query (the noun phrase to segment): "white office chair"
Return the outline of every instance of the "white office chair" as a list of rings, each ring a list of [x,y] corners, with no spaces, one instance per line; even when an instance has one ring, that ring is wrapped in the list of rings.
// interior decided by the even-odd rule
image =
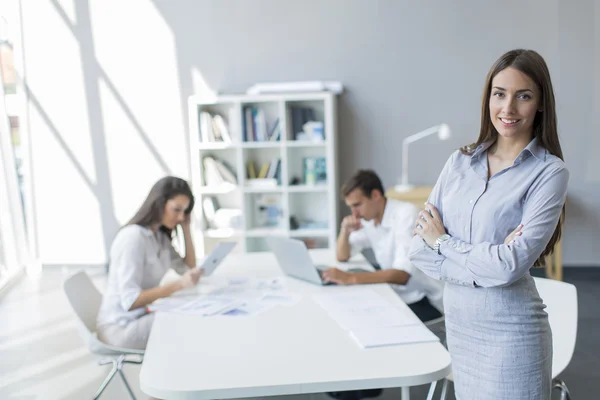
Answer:
[[[81,271],[68,278],[64,283],[64,290],[71,306],[75,312],[78,318],[78,327],[80,335],[92,353],[101,356],[106,356],[99,360],[99,365],[112,364],[112,368],[93,398],[98,399],[117,372],[118,372],[129,393],[130,397],[135,400],[133,392],[122,370],[124,364],[130,363],[135,364],[141,364],[143,359],[144,351],[142,350],[121,348],[108,345],[99,340],[96,333],[96,319],[101,304],[102,296],[86,273]],[[126,357],[134,354],[138,359],[131,359]]]
[[[574,285],[559,281],[542,278],[534,278],[539,295],[545,303],[553,338],[553,364],[552,369],[553,389],[559,389],[561,394],[561,400],[570,400],[571,396],[565,383],[557,377],[569,364],[573,355],[576,342],[578,319],[578,312],[577,291]],[[452,372],[443,382],[440,399],[445,400],[449,382],[453,381]],[[437,382],[431,384],[427,400],[432,400]]]
[[[542,278],[534,278],[540,296],[546,305],[553,336],[553,366],[552,370],[553,384],[553,389],[558,388],[561,393],[561,400],[569,400],[571,397],[568,389],[564,382],[556,377],[563,372],[571,361],[575,349],[578,321],[578,312],[577,291],[575,286],[571,284],[554,280]]]

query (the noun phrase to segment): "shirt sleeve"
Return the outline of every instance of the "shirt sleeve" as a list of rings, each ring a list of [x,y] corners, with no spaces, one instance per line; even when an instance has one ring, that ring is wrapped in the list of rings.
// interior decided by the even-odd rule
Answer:
[[[139,296],[142,290],[142,282],[146,249],[143,236],[139,232],[130,230],[126,232],[122,232],[111,254],[111,268],[115,268],[117,277],[117,286],[121,305],[124,310],[128,311]]]
[[[487,242],[476,244],[469,244],[456,238],[452,238],[440,245],[440,252],[456,264],[465,269],[474,277],[477,285],[485,287],[506,286],[516,281],[526,274],[540,256],[547,245],[557,226],[566,197],[569,174],[565,167],[561,166],[541,175],[539,179],[532,185],[524,204],[522,222],[523,226],[522,235],[516,237],[513,244],[494,244]]]
[[[169,250],[171,263],[171,268],[175,270],[180,276],[190,269],[189,268],[184,259],[180,254],[174,247],[171,240],[170,242],[168,238],[166,239]]]
[[[411,203],[406,203],[395,217],[393,230],[394,240],[394,256],[392,268],[412,274],[414,268],[413,264],[409,258],[409,254],[411,246],[413,228],[419,212],[419,209]]]
[[[435,279],[446,281],[450,283],[466,286],[474,287],[474,280],[469,272],[458,264],[431,249],[419,235],[414,235],[411,240],[408,256],[411,263],[422,271],[427,275]],[[457,159],[458,151],[450,156],[442,170],[434,187],[427,201],[435,206],[443,219],[444,213],[442,199],[442,195],[447,177]],[[411,226],[411,234],[416,222],[417,217],[416,214]]]
[[[350,253],[352,257],[362,251],[363,249],[371,247],[370,242],[363,228],[350,233],[349,237]]]

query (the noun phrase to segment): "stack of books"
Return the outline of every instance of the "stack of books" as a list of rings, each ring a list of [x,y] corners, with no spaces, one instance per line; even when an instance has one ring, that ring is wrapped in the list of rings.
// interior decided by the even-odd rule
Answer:
[[[232,142],[228,126],[223,117],[217,114],[213,115],[205,111],[202,111],[199,116],[200,120],[200,128],[201,142],[206,143],[212,143],[217,142],[228,143]]]
[[[280,180],[281,168],[281,159],[276,158],[269,162],[263,163],[258,173],[254,161],[248,161],[247,166],[247,174],[249,182],[248,183],[252,185],[251,181],[252,182],[259,180],[268,182],[277,185]]]
[[[213,156],[205,156],[203,159],[204,180],[205,186],[217,188],[227,184],[237,185],[237,177],[232,167],[224,161],[217,159]]]
[[[244,108],[243,119],[243,140],[246,142],[254,142],[279,141],[281,136],[280,121],[278,117],[269,127],[264,112],[264,110],[249,106]]]

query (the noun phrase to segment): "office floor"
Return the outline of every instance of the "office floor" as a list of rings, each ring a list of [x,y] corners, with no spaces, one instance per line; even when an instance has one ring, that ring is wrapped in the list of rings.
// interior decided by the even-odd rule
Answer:
[[[72,312],[62,291],[62,282],[72,271],[65,268],[46,269],[37,279],[26,275],[0,296],[0,398],[10,400],[77,400],[91,398],[110,368],[97,366],[95,360],[89,353],[78,336]],[[579,326],[576,350],[570,365],[562,376],[569,387],[574,399],[596,399],[597,383],[600,378],[600,348],[595,337],[600,329],[600,314],[598,307],[600,300],[600,269],[577,268],[565,271],[565,280],[577,285],[579,300]],[[115,379],[106,390],[102,398],[116,400],[128,398],[121,380]],[[126,373],[139,399],[147,398],[139,389],[139,366],[129,365]],[[104,288],[106,278],[103,270],[92,269],[88,271],[100,289]],[[277,397],[286,400],[324,400],[329,398],[322,394]],[[386,389],[380,399],[387,400],[400,400],[400,389]],[[427,387],[411,388],[411,399],[422,399],[426,397]]]

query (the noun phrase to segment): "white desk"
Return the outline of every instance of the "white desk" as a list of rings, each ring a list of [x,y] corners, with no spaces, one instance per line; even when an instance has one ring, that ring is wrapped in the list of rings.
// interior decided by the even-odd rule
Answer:
[[[140,375],[141,389],[149,396],[172,399],[215,399],[312,393],[370,388],[403,387],[424,384],[444,378],[450,371],[450,355],[440,343],[424,343],[368,349],[361,349],[348,333],[341,329],[312,298],[311,293],[340,290],[335,286],[322,287],[287,277],[285,281],[290,292],[300,293],[304,296],[296,306],[278,306],[253,317],[200,317],[180,314],[158,313],[150,337]],[[230,255],[210,279],[241,275],[261,277],[281,276],[281,272],[272,253],[254,253],[241,255]],[[397,307],[407,307],[387,284],[369,286]],[[333,254],[323,250],[311,252],[315,262],[325,264],[333,259]]]

